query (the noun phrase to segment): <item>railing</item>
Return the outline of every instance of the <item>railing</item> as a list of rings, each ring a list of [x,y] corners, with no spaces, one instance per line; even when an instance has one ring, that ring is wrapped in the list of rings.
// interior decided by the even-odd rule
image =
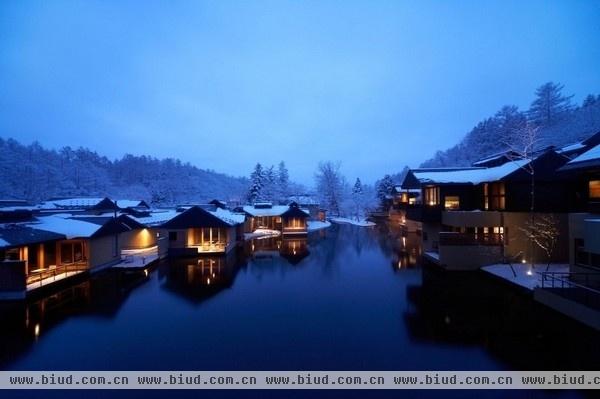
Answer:
[[[486,233],[482,234],[451,232],[450,232],[439,232],[439,245],[467,246],[481,245],[490,246],[495,246],[502,245],[503,241],[503,235],[501,234]]]
[[[26,280],[28,286],[30,285],[39,283],[38,287],[44,286],[44,281],[51,278],[51,281],[46,281],[46,283],[56,281],[57,276],[65,275],[65,277],[88,270],[88,266],[87,263],[73,263],[75,264],[70,264],[58,266],[52,266],[45,268],[30,270]]]
[[[597,288],[600,287],[600,273],[561,272],[539,272],[541,276],[541,289],[550,289],[555,293],[563,297],[596,309],[600,309],[600,290]]]

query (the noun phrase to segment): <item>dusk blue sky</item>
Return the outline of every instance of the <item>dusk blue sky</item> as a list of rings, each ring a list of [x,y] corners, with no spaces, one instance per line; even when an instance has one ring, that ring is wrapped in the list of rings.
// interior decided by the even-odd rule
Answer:
[[[508,103],[527,109],[537,86],[549,80],[561,82],[578,103],[587,93],[600,93],[600,1],[391,1],[196,1],[190,2],[118,1],[5,1],[0,1],[0,135],[29,143],[35,140],[50,148],[86,146],[114,159],[128,153],[180,158],[201,167],[236,175],[248,175],[256,162],[275,164],[284,158],[294,179],[310,185],[319,160],[342,161],[342,170],[352,182],[356,176],[370,183],[386,173],[399,172],[404,165],[416,166],[437,151],[456,143],[473,125]]]

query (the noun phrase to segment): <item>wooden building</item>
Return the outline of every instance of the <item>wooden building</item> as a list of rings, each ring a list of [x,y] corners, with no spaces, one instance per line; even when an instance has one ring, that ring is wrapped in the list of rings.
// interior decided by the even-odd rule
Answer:
[[[485,265],[511,259],[543,261],[544,257],[541,249],[531,246],[523,230],[531,216],[531,168],[535,171],[534,208],[536,214],[543,215],[552,214],[557,220],[558,227],[565,235],[567,231],[568,185],[555,174],[557,170],[570,159],[550,149],[535,157],[534,161],[524,160],[510,161],[491,167],[473,167],[457,169],[417,169],[409,172],[405,184],[407,188],[414,188],[417,181],[421,188],[421,204],[407,208],[405,216],[408,221],[415,223],[422,236],[424,250],[434,261],[451,269],[473,269]],[[554,254],[554,261],[564,260],[567,256],[566,246],[562,241]]]
[[[170,256],[195,256],[199,254],[216,253],[227,253],[234,247],[243,225],[243,216],[237,215],[220,208],[212,208],[208,210],[200,206],[191,206],[160,226],[161,233],[168,237]]]
[[[156,245],[156,236],[150,233],[146,227],[126,215],[115,217],[96,217],[78,218],[67,214],[32,217],[28,220],[15,223],[2,224],[0,228],[0,261],[2,261],[0,274],[8,273],[12,276],[10,280],[13,289],[6,286],[1,287],[6,291],[15,291],[24,295],[27,291],[45,286],[82,272],[94,272],[121,262],[123,249],[147,249]]]
[[[271,203],[259,203],[249,206],[244,206],[243,210],[247,216],[245,227],[246,233],[251,233],[257,230],[271,230],[280,232],[285,235],[292,234],[308,234],[307,221],[309,217],[309,211],[302,209],[297,203],[293,202],[288,205],[274,205]]]

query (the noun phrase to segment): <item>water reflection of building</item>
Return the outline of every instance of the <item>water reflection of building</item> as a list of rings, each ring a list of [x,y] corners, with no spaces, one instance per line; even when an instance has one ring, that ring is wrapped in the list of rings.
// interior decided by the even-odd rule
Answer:
[[[293,239],[284,239],[281,244],[280,249],[280,255],[284,258],[288,260],[291,264],[295,265],[301,262],[305,258],[309,255],[307,240],[306,238],[297,238]]]
[[[108,318],[114,317],[129,294],[134,288],[148,280],[148,272],[143,270],[138,272],[127,272],[112,270],[91,277],[85,281],[57,291],[47,295],[38,294],[25,301],[11,302],[0,302],[0,318],[2,325],[0,332],[0,367],[5,364],[18,358],[19,354],[25,351],[36,341],[42,339],[45,334],[69,318],[76,315],[92,315]]]
[[[307,236],[290,238],[277,236],[278,237],[269,237],[253,240],[246,246],[246,254],[252,259],[256,261],[271,260],[275,258],[284,258],[290,263],[295,265],[299,263],[310,254],[308,247]]]
[[[421,344],[445,344],[470,348],[481,347],[514,369],[597,369],[600,365],[600,348],[597,344],[597,333],[591,329],[569,320],[534,301],[527,295],[514,292],[508,293],[501,287],[478,273],[441,271],[433,268],[423,268],[421,285],[408,285],[406,292],[408,306],[402,317],[412,341]]]
[[[389,223],[388,225],[383,227],[386,231],[380,233],[387,238],[381,244],[391,246],[387,252],[391,252],[392,262],[393,269],[397,270],[415,267],[420,264],[422,252],[421,239],[420,235],[415,232],[410,231],[403,226],[399,226],[393,223]]]
[[[232,286],[240,266],[234,253],[226,256],[206,256],[191,258],[171,259],[165,271],[166,277],[164,288],[185,298],[195,303],[201,302]]]

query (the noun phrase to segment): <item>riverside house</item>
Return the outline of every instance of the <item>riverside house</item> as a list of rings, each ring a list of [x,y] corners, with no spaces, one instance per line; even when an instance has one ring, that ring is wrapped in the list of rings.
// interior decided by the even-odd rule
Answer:
[[[174,217],[158,226],[161,235],[168,236],[169,256],[196,256],[200,254],[226,253],[233,249],[237,241],[241,237],[245,216],[211,204],[205,205],[193,205],[180,207]]]
[[[245,228],[245,232],[252,233],[258,230],[271,230],[285,235],[300,234],[307,234],[307,221],[310,215],[308,211],[303,209],[294,201],[288,205],[274,205],[268,202],[263,202],[252,205],[244,206],[243,210],[247,217]]]
[[[556,171],[570,159],[554,150],[550,149],[539,154],[532,161],[523,159],[513,161],[507,156],[504,161],[496,160],[495,166],[446,169],[420,169],[409,171],[401,187],[412,190],[418,185],[421,190],[421,203],[406,207],[406,223],[413,223],[421,235],[426,258],[442,267],[452,270],[465,270],[476,269],[484,265],[509,261],[546,261],[541,249],[531,245],[523,230],[531,216],[531,175],[528,170],[535,169],[535,215],[552,215],[562,236],[567,236],[568,189],[566,182],[556,175]],[[560,240],[554,252],[552,261],[565,261],[568,256],[567,240]]]
[[[568,202],[570,210],[568,221],[569,259],[569,272],[542,272],[542,285],[535,289],[534,296],[536,300],[562,313],[600,331],[600,144],[596,146],[576,157],[559,169],[559,176],[569,182],[569,195]]]
[[[126,215],[114,217],[77,217],[70,214],[55,214],[44,216],[35,216],[30,213],[17,218],[13,215],[2,215],[3,222],[0,226],[0,288],[4,296],[23,297],[30,291],[53,284],[63,279],[84,272],[94,272],[122,262],[122,251],[131,250],[148,250],[156,246],[156,236],[150,233],[146,227]]]

